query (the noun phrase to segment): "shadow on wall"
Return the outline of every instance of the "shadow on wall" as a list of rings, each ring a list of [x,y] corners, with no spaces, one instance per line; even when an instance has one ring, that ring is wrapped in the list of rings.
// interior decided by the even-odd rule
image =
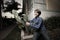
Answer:
[[[48,19],[44,21],[46,27],[51,38],[51,40],[60,40],[60,17],[52,17],[48,18]]]

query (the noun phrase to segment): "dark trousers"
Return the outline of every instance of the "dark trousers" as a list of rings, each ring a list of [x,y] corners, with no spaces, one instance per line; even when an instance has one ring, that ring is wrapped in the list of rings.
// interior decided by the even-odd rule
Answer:
[[[33,40],[39,40],[40,38],[40,33],[38,32],[34,32],[33,36]]]
[[[45,27],[42,28],[44,29],[42,29],[38,32],[34,32],[33,39],[34,40],[50,40],[49,35],[48,37],[48,32],[47,32]]]

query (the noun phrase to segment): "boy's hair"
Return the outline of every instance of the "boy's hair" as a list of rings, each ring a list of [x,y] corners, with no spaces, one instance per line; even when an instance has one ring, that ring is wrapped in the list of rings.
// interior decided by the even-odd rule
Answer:
[[[41,15],[41,11],[38,9],[34,10],[38,12],[36,13],[40,14],[37,16]]]

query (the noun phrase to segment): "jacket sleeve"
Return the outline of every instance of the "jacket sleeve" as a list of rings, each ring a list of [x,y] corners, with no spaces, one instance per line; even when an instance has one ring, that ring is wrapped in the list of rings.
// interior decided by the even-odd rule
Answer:
[[[31,20],[30,25],[30,26],[34,28],[40,28],[42,21],[41,17],[40,19],[36,20],[38,21],[34,23],[33,24]]]

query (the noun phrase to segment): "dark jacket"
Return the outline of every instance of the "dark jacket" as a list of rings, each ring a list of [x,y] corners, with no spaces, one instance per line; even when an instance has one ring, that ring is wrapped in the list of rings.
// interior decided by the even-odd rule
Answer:
[[[39,17],[32,19],[30,22],[30,26],[37,31],[43,30],[47,30],[46,29],[43,23],[43,19],[40,17]]]

